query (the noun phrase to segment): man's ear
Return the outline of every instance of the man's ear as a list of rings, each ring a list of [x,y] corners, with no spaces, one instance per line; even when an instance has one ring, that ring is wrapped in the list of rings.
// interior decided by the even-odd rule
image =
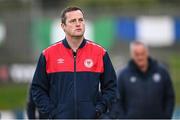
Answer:
[[[61,23],[61,27],[63,30],[64,32],[65,24],[63,23]]]

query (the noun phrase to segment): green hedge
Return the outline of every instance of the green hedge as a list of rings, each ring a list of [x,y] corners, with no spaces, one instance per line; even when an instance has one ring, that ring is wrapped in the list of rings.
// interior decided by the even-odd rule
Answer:
[[[22,109],[25,108],[26,104],[27,98],[28,85],[27,84],[23,84],[7,83],[1,83],[0,86],[0,110],[18,109]]]
[[[175,55],[171,55],[169,60],[170,66],[171,77],[172,77],[174,88],[176,95],[176,105],[179,105],[180,107],[180,55],[174,54]]]

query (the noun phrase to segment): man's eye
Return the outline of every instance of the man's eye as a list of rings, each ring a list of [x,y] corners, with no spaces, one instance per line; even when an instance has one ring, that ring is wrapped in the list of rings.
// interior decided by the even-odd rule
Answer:
[[[79,19],[79,21],[85,21],[83,19]]]
[[[73,23],[77,20],[71,20],[70,23]]]

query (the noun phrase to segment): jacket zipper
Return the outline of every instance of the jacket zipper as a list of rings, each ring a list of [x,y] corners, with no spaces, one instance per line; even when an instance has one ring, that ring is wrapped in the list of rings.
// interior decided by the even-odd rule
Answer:
[[[77,119],[77,92],[76,79],[76,63],[77,51],[75,52],[73,52],[74,60],[74,103],[75,101],[74,105],[75,115],[75,119]]]

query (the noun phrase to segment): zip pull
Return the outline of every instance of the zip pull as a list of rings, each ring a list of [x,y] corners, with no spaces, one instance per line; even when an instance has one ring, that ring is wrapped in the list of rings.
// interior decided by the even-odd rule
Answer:
[[[78,50],[74,50],[76,51],[72,50],[74,58],[76,57],[77,53]]]
[[[73,50],[73,56],[76,57],[77,52],[74,52]]]

